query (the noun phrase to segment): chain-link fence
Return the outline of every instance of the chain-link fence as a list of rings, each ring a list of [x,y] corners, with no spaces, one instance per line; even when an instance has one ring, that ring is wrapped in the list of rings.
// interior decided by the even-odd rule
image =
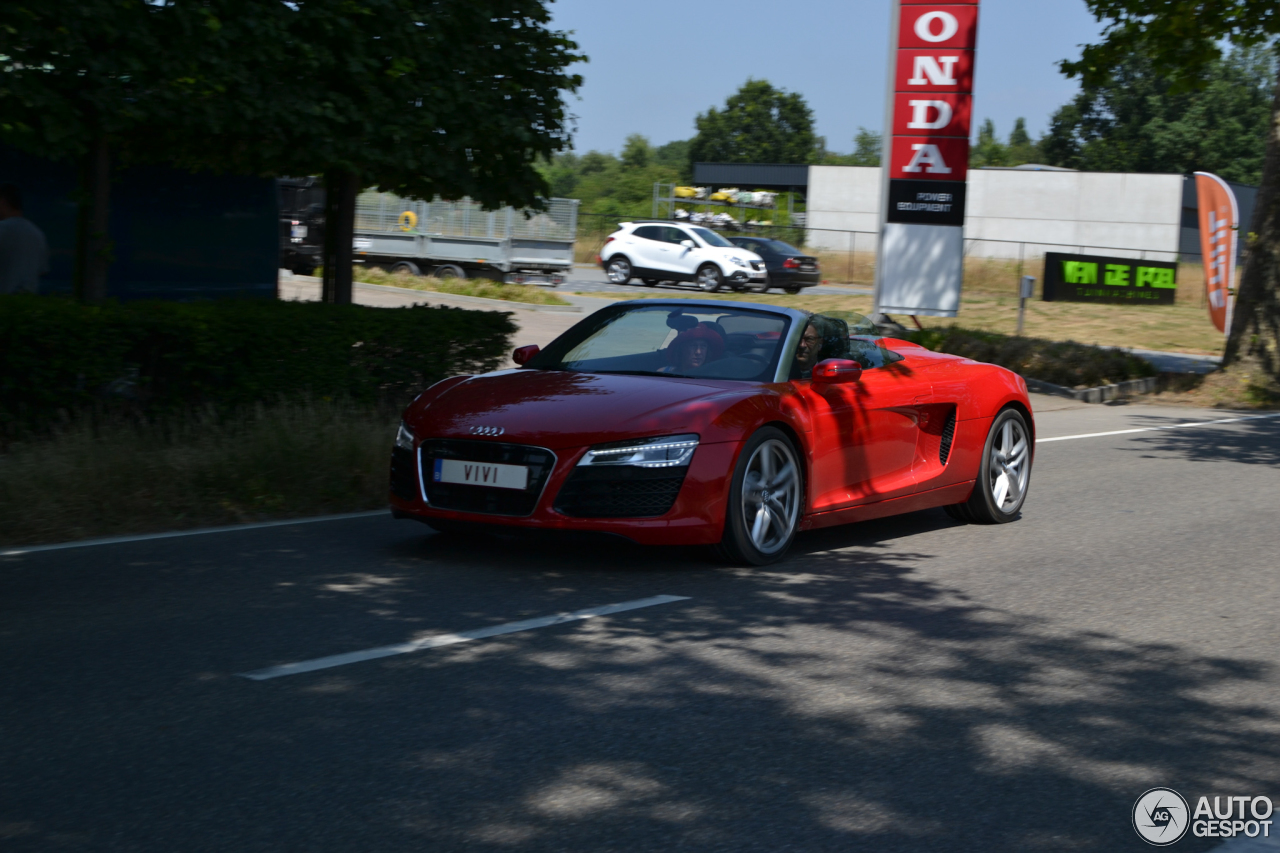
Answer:
[[[1158,251],[1109,246],[969,238],[965,240],[965,291],[1017,295],[1022,275],[1043,276],[1044,258],[1047,253],[1104,255],[1173,262],[1180,261],[1177,251]],[[818,259],[824,282],[870,287],[874,282],[879,236],[876,232],[777,226],[760,226],[747,229],[717,229],[725,237],[752,236],[781,240]],[[623,217],[600,214],[580,214],[576,258],[579,263],[596,263],[605,238],[618,229],[622,222],[642,220],[646,217]],[[1203,297],[1199,260],[1183,263],[1178,277],[1180,298]]]
[[[477,202],[467,199],[456,201],[434,200],[430,202],[401,198],[391,193],[363,192],[357,198],[355,230],[361,231],[419,233],[433,236],[502,239],[509,238],[564,240],[573,239],[577,227],[578,201],[570,199],[549,199],[545,211],[519,210],[509,207],[496,210],[486,210]]]

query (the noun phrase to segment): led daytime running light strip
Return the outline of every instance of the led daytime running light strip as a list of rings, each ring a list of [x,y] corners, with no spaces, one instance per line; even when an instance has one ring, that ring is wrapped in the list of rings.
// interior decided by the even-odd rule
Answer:
[[[589,451],[592,456],[598,456],[631,453],[648,450],[681,448],[697,446],[700,442],[696,440],[690,441],[652,444],[621,448],[612,448],[601,450],[593,450]]]

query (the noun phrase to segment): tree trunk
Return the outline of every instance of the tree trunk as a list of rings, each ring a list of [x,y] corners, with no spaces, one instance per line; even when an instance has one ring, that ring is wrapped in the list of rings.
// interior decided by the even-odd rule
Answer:
[[[334,304],[351,304],[353,300],[353,248],[356,199],[361,187],[359,175],[353,171],[341,169],[332,169],[325,172],[326,198],[322,300]]]
[[[1234,305],[1223,362],[1224,367],[1243,362],[1255,365],[1273,379],[1280,377],[1280,78],[1278,78],[1271,113],[1271,121],[1261,182],[1256,200],[1244,267]]]
[[[91,303],[102,303],[107,297],[107,274],[112,258],[112,246],[109,236],[110,145],[104,136],[98,136],[93,142],[82,163],[80,197],[77,214],[77,231],[74,290],[78,299]]]

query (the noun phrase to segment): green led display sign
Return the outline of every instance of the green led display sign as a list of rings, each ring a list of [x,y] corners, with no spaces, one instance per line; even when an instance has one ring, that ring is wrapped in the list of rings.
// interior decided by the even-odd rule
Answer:
[[[1175,301],[1177,264],[1165,262],[1056,253],[1046,253],[1043,280],[1043,300],[1130,304],[1172,305]]]

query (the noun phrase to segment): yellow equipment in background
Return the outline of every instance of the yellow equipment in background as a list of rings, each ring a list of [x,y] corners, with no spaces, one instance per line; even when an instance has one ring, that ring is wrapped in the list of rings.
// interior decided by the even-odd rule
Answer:
[[[401,231],[407,232],[412,230],[417,226],[418,220],[415,212],[406,210],[399,215],[398,222]]]

